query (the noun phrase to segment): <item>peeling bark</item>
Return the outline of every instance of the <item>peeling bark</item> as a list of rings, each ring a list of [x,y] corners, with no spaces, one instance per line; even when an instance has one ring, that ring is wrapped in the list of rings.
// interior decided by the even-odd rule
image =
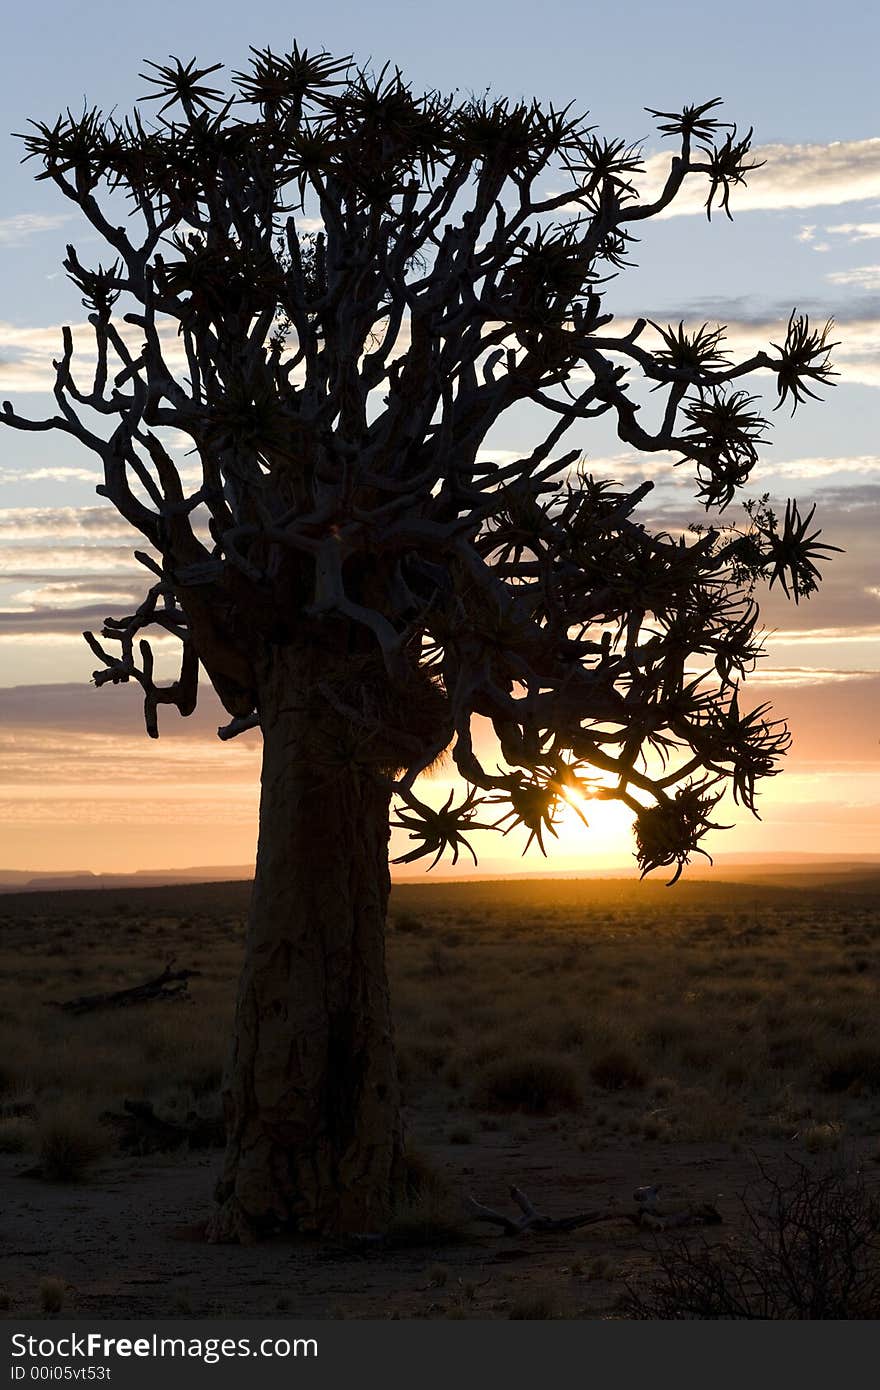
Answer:
[[[350,730],[317,691],[328,670],[326,658],[310,649],[274,648],[260,679],[260,711],[264,744],[258,857],[231,1057],[223,1090],[229,1143],[210,1239],[247,1241],[279,1228],[325,1233],[378,1231],[385,1225],[403,1179],[402,1132],[384,946],[388,894],[389,791],[377,768],[353,760]]]

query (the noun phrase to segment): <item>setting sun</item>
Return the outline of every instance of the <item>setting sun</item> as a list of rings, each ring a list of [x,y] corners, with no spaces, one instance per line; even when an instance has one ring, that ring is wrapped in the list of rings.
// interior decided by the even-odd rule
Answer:
[[[624,865],[631,859],[633,812],[623,803],[593,798],[573,792],[570,801],[561,801],[554,826],[556,838],[548,837],[548,855],[552,861],[552,869],[600,868]]]

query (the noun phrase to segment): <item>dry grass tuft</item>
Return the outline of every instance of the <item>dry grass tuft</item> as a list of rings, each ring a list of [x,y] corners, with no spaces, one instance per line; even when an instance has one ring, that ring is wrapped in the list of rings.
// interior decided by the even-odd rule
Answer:
[[[558,1301],[553,1292],[549,1290],[545,1290],[526,1294],[515,1301],[512,1305],[508,1314],[509,1320],[546,1320],[560,1317],[560,1309]]]
[[[33,1144],[34,1126],[31,1118],[19,1116],[10,1116],[0,1120],[0,1154],[20,1154],[29,1150]]]
[[[63,1280],[54,1276],[46,1276],[41,1279],[39,1285],[40,1310],[49,1315],[56,1315],[62,1311],[66,1292],[66,1287]]]
[[[621,1048],[603,1053],[594,1059],[589,1068],[590,1078],[596,1085],[605,1090],[611,1091],[643,1089],[647,1083],[647,1074],[637,1059],[630,1053]]]
[[[51,1182],[75,1182],[82,1179],[96,1160],[106,1151],[109,1145],[109,1136],[97,1119],[70,1101],[65,1101],[52,1108],[44,1110],[36,1124],[36,1147],[43,1176]]]
[[[567,1060],[546,1056],[536,1056],[531,1058],[503,1058],[489,1065],[479,1079],[472,1094],[471,1103],[478,1109],[506,1112],[517,1111],[537,1115],[577,1110],[583,1101],[577,1072]]]
[[[842,1130],[840,1124],[828,1122],[820,1122],[811,1125],[802,1131],[801,1137],[807,1152],[815,1154],[839,1149],[842,1137]]]
[[[865,1045],[854,1045],[839,1048],[824,1058],[819,1071],[819,1082],[823,1090],[835,1093],[864,1090],[875,1091],[880,1090],[880,1047]]]
[[[425,934],[426,928],[422,920],[413,914],[402,914],[392,918],[391,923],[392,929],[400,934],[417,936]]]

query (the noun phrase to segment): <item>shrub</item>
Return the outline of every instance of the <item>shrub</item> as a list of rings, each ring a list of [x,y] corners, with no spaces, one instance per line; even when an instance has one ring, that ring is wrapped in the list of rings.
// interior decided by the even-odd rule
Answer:
[[[637,1059],[631,1054],[623,1050],[612,1050],[598,1056],[591,1064],[589,1072],[592,1081],[602,1089],[613,1091],[625,1089],[642,1089],[646,1085],[647,1076]]]
[[[804,1146],[809,1153],[817,1153],[838,1148],[841,1141],[841,1128],[839,1124],[833,1123],[817,1123],[807,1127],[802,1134]]]
[[[718,1064],[722,1055],[721,1047],[710,1042],[696,1040],[687,1042],[682,1045],[680,1056],[683,1066],[697,1072],[703,1073],[712,1071]]]
[[[740,1242],[711,1245],[705,1240],[679,1240],[670,1246],[657,1244],[660,1276],[643,1288],[628,1286],[620,1311],[634,1319],[794,1319],[817,1320],[876,1319],[880,1314],[880,1206],[859,1175],[847,1176],[834,1168],[818,1173],[795,1161],[783,1177],[759,1170],[760,1180],[741,1198],[746,1230]]]
[[[648,1046],[664,1052],[674,1045],[689,1041],[694,1037],[695,1027],[691,1019],[672,1013],[662,1013],[654,1017],[644,1030],[644,1039]]]
[[[11,1116],[0,1120],[0,1153],[11,1154],[19,1154],[26,1151],[32,1142],[33,1134],[33,1123],[27,1117]]]
[[[446,1188],[441,1176],[429,1158],[417,1148],[411,1148],[406,1151],[404,1159],[404,1192],[407,1200],[415,1200],[430,1195],[441,1196],[445,1194]]]
[[[508,1316],[510,1320],[543,1320],[552,1319],[559,1316],[559,1310],[555,1299],[550,1291],[541,1291],[520,1297],[511,1307]]]
[[[478,1081],[472,1096],[472,1104],[478,1108],[493,1111],[522,1111],[526,1113],[540,1115],[579,1108],[582,1098],[577,1074],[571,1065],[565,1061],[550,1057],[535,1056],[527,1059],[502,1059],[488,1066]]]
[[[453,1128],[449,1133],[448,1138],[448,1142],[453,1145],[470,1145],[473,1141],[473,1132],[465,1126],[459,1126]]]
[[[424,934],[426,927],[422,920],[411,914],[403,914],[394,918],[392,924],[395,931],[402,934],[417,935]]]
[[[39,1286],[40,1305],[43,1312],[50,1315],[59,1313],[62,1309],[66,1290],[62,1279],[52,1276],[41,1278]]]
[[[819,1082],[823,1089],[832,1092],[840,1092],[860,1088],[872,1090],[880,1090],[880,1049],[862,1045],[840,1049],[830,1056],[825,1058],[819,1069]]]
[[[403,1248],[452,1244],[463,1238],[463,1218],[451,1211],[449,1194],[442,1183],[435,1177],[432,1181],[409,1193],[394,1211],[388,1227],[387,1238],[390,1245]]]
[[[107,1135],[98,1122],[70,1104],[65,1104],[42,1114],[36,1126],[37,1151],[43,1176],[50,1181],[73,1182],[82,1178],[92,1164],[107,1147]]]

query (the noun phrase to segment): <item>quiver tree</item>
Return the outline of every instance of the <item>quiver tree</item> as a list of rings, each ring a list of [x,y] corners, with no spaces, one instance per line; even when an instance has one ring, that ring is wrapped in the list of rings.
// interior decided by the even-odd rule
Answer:
[[[781,522],[764,502],[730,525],[717,517],[748,480],[767,426],[741,381],[766,371],[793,409],[830,375],[828,334],[794,313],[780,345],[735,362],[720,329],[616,322],[603,303],[606,280],[622,267],[639,226],[668,207],[686,180],[703,180],[710,215],[748,175],[750,137],[719,121],[716,101],[655,116],[677,146],[661,193],[639,198],[639,150],[600,138],[579,115],[534,103],[414,94],[395,69],[378,74],[296,48],[284,57],[256,49],[229,97],[212,85],[218,67],[148,65],[155,117],[65,113],[22,136],[28,153],[108,244],[111,263],[87,268],[71,245],[64,265],[86,304],[95,353],[85,381],[68,329],[55,368],[56,415],[28,421],[4,405],[5,424],[72,435],[102,460],[100,492],[147,539],[151,587],[138,610],[86,636],[101,664],[95,683],[140,682],[152,737],[160,704],[191,714],[203,671],[230,715],[222,739],[260,725],[264,756],[257,870],[225,1097],[229,1142],[214,1237],[244,1239],[281,1225],[323,1232],[380,1229],[403,1183],[402,1140],[384,958],[390,803],[412,843],[403,861],[460,853],[475,828],[518,829],[541,847],[562,799],[615,798],[632,808],[640,867],[681,869],[706,835],[723,788],[752,810],[758,779],[774,774],[789,735],[765,708],[741,709],[739,685],[760,652],[756,584],[778,581],[795,600],[815,589],[822,546],[793,502]],[[634,514],[650,483],[630,490],[589,475],[579,427],[604,415],[624,442],[647,455],[670,451],[694,475],[696,496],[716,518],[683,534],[652,533]],[[493,459],[486,437],[506,412],[526,402],[545,427],[519,458]],[[464,783],[459,798],[438,807],[416,781],[448,748]],[[180,641],[180,675],[161,684],[146,631]],[[640,406],[631,388],[641,380],[653,391]]]

